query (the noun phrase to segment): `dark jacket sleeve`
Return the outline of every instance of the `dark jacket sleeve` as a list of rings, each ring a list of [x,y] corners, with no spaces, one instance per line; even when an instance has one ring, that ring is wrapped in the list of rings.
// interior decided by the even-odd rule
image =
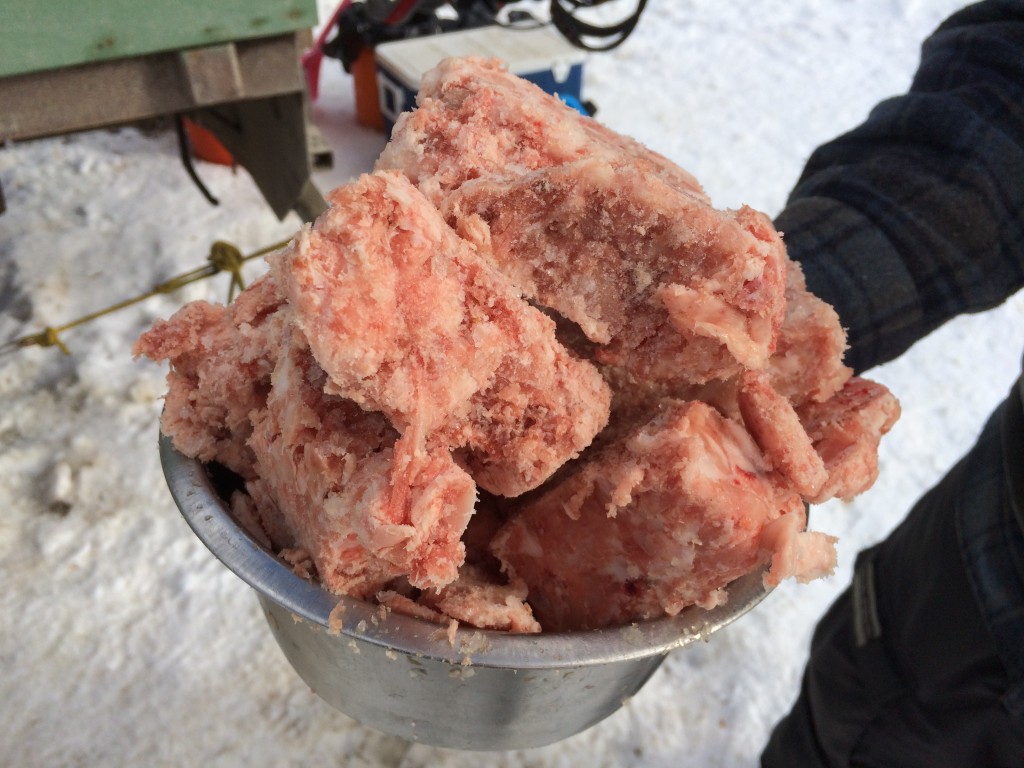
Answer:
[[[846,362],[859,372],[897,357],[916,341],[959,313],[980,311],[998,305],[1024,285],[1024,0],[989,0],[964,9],[949,19],[924,43],[920,66],[908,94],[878,104],[863,125],[815,150],[777,223],[792,258],[802,263],[810,290],[834,305],[850,337]]]

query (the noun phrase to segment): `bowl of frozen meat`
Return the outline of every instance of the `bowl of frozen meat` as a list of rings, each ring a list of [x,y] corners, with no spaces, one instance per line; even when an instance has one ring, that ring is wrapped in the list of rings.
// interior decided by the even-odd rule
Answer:
[[[221,497],[223,475],[176,451],[167,438],[161,438],[161,452],[168,483],[185,519],[214,555],[254,589],[271,631],[296,672],[323,700],[367,726],[410,740],[444,747],[477,750],[515,749],[546,745],[584,730],[611,714],[640,689],[670,651],[711,634],[756,604],[766,593],[762,573],[753,573],[728,585],[729,602],[710,610],[686,608],[676,616],[593,631],[535,632],[482,630],[423,608],[409,610],[333,594],[297,570],[303,562],[280,557],[249,535]],[[488,604],[475,582],[445,595],[444,602],[481,603],[482,610],[515,614],[519,608]]]
[[[832,571],[835,539],[807,528],[806,505],[865,491],[876,479],[879,440],[900,414],[898,402],[882,385],[854,376],[842,361],[846,338],[834,310],[811,294],[768,217],[749,208],[717,210],[691,175],[631,139],[618,135],[488,61],[451,58],[424,77],[416,109],[402,116],[374,170],[328,194],[329,209],[268,259],[268,270],[227,306],[195,301],[140,336],[134,353],[170,364],[160,444],[168,483],[181,512],[213,553],[256,590],[275,636],[298,673],[326,700],[371,727],[434,744],[475,749],[535,746],[569,736],[607,716],[638,689],[668,653],[738,618],[784,578],[813,579]]]

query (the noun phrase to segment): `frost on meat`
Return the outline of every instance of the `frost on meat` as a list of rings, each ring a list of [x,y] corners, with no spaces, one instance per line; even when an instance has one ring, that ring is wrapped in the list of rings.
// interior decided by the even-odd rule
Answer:
[[[799,409],[800,418],[817,451],[822,458],[828,474],[828,480],[815,496],[808,500],[817,503],[833,498],[850,499],[871,487],[878,475],[878,450],[881,437],[888,432],[898,419],[901,411],[899,402],[883,385],[858,377],[849,379],[837,393],[823,403],[808,403]]]
[[[376,169],[400,169],[440,209],[447,194],[469,179],[492,177],[512,178],[534,170],[562,165],[590,157],[608,159],[660,178],[679,191],[701,199],[707,199],[697,180],[683,169],[629,137],[618,134],[597,121],[586,118],[533,85],[510,74],[500,62],[473,58],[450,58],[424,75],[417,95],[418,110],[400,115],[389,143],[377,161]]]
[[[472,512],[476,493],[474,481],[453,463],[448,450],[416,451],[398,459],[404,446],[382,414],[363,411],[353,402],[324,392],[326,378],[297,330],[289,330],[274,375],[266,408],[254,413],[254,432],[250,443],[256,456],[260,480],[249,488],[261,507],[277,506],[296,541],[310,553],[323,583],[335,593],[371,597],[394,578],[407,575],[414,587],[436,589],[454,580],[465,553],[460,538]]]
[[[376,167],[401,170],[426,193],[462,235],[481,244],[481,250],[528,296],[578,324],[589,339],[602,345],[596,354],[599,361],[624,366],[644,379],[687,379],[698,383],[735,374],[745,367],[763,368],[772,351],[784,311],[784,249],[768,218],[748,208],[729,213],[713,209],[692,178],[665,160],[562,105],[557,99],[489,62],[446,62],[425,78],[417,110],[400,120]]]
[[[677,612],[689,605],[714,606],[726,600],[725,585],[796,544],[795,538],[779,539],[780,551],[763,550],[762,533],[767,525],[784,516],[794,516],[797,535],[824,549],[825,573],[831,569],[835,554],[830,541],[802,531],[805,522],[802,498],[777,476],[743,427],[701,402],[672,402],[650,423],[605,449],[579,471],[525,507],[494,538],[493,551],[513,576],[528,583],[530,604],[545,630],[605,627]],[[780,568],[773,580],[790,575]]]
[[[144,355],[155,361],[169,361],[168,388],[161,420],[162,431],[172,437],[176,448],[181,452],[204,461],[217,461],[245,478],[254,478],[252,453],[245,443],[252,431],[250,412],[264,406],[275,361],[281,327],[276,310],[283,302],[272,279],[265,277],[252,284],[229,308],[197,300],[180,309],[168,320],[159,320],[135,342],[132,352],[136,356]]]
[[[516,496],[541,484],[560,466],[587,446],[607,420],[610,392],[595,367],[570,355],[555,339],[553,322],[532,306],[445,224],[436,210],[405,178],[393,173],[375,173],[331,193],[332,207],[275,262],[298,323],[331,379],[330,388],[372,410],[383,412],[400,432],[457,450],[481,487],[506,496]]]
[[[842,363],[846,347],[846,334],[833,307],[807,291],[804,275],[799,264],[787,258],[785,298],[786,308],[775,351],[768,363],[772,386],[796,406],[810,401],[819,402],[826,400],[839,391],[852,374],[852,370]]]
[[[816,451],[797,414],[791,403],[770,385],[767,374],[761,371],[747,371],[741,376],[738,394],[738,404],[744,425],[776,468],[789,482],[792,488],[805,498],[816,496],[828,478],[828,473],[821,457]]]
[[[762,368],[771,354],[783,315],[784,256],[781,241],[763,216],[747,208],[728,215],[633,169],[589,159],[534,173],[513,181],[480,179],[468,182],[450,196],[447,208],[465,236],[478,239],[500,269],[530,297],[577,323],[589,339],[600,344],[595,354],[599,361],[624,367],[643,379],[704,381],[730,376],[746,367]]]

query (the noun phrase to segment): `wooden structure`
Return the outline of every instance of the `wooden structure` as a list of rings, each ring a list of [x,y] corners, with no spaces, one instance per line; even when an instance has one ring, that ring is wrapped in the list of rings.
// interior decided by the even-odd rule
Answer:
[[[314,142],[316,136],[307,119],[304,76],[299,61],[316,21],[316,0],[129,0],[47,0],[5,0],[0,11],[0,143],[136,122],[158,116],[185,115],[212,131],[250,174],[278,217],[295,208],[307,221],[324,208],[323,200],[310,181],[313,159],[329,162],[330,152]]]

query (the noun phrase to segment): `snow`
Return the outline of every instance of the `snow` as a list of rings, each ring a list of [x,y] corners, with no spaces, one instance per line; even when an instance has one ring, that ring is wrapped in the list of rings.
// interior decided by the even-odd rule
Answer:
[[[583,734],[543,749],[481,755],[415,745],[365,728],[322,702],[293,672],[268,631],[251,591],[215,561],[181,521],[164,484],[155,447],[164,369],[129,357],[130,342],[153,321],[195,297],[226,298],[228,279],[224,275],[63,333],[72,355],[30,347],[0,357],[0,759],[7,765],[231,765],[462,766],[753,766],[770,729],[795,696],[812,626],[848,581],[854,553],[885,535],[925,489],[970,446],[990,409],[1003,397],[1018,373],[1024,338],[1024,297],[1018,295],[996,310],[951,322],[895,362],[871,373],[902,398],[904,417],[883,443],[879,483],[852,504],[833,503],[812,509],[812,526],[840,536],[840,564],[835,577],[809,585],[785,584],[752,612],[705,642],[673,653],[641,692],[610,718]],[[614,52],[592,56],[586,67],[586,95],[599,105],[598,118],[678,162],[699,177],[718,207],[749,205],[776,214],[813,146],[859,123],[874,103],[907,88],[921,39],[960,3],[952,0],[758,0],[743,4],[706,0],[652,0],[632,39]],[[277,222],[245,173],[200,163],[199,173],[223,204],[209,207],[180,168],[173,134],[132,128],[15,144],[0,150],[0,174],[9,209],[0,219],[0,341],[38,331],[146,290],[155,283],[202,264],[214,239],[229,240],[247,252],[286,238],[298,227],[296,217]],[[336,61],[325,60],[314,118],[334,148],[336,168],[316,178],[324,190],[367,169],[383,146],[382,136],[355,125],[350,82]],[[334,5],[321,0],[322,19]]]

